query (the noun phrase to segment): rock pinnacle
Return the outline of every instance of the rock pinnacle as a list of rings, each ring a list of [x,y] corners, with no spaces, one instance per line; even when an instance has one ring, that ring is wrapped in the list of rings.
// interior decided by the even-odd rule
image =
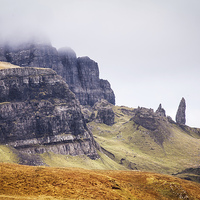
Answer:
[[[185,115],[186,105],[185,100],[186,99],[182,98],[177,111],[176,118],[176,122],[179,124],[185,124],[186,123],[186,119]]]

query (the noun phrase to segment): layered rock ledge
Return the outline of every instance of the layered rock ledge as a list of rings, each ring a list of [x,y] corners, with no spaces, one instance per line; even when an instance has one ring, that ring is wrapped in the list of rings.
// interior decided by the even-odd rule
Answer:
[[[68,86],[56,72],[51,69],[29,68],[10,68],[0,70],[0,143],[12,146],[22,152],[29,153],[42,153],[50,151],[56,153],[70,155],[82,155],[84,154],[94,159],[99,157],[96,150],[100,148],[98,144],[94,140],[92,134],[87,127],[79,103],[76,99],[74,93],[71,92]]]

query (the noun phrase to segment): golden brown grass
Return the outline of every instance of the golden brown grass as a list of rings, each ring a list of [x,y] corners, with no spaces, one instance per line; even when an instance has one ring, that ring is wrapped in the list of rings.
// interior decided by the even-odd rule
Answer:
[[[0,71],[1,69],[14,68],[19,68],[19,66],[11,64],[12,63],[4,62],[0,62]]]
[[[117,171],[95,170],[90,170],[75,168],[61,168],[41,167],[25,166],[14,164],[0,163],[0,199],[57,199],[125,199],[130,199],[137,200],[141,199],[150,200],[157,199],[162,200],[183,199],[187,199],[191,200],[200,199],[200,185],[196,183],[165,175],[136,171]]]

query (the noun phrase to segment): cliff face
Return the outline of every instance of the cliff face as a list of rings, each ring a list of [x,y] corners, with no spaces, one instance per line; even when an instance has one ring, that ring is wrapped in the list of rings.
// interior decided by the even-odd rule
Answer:
[[[77,58],[75,53],[72,49],[66,48],[62,48],[57,51],[56,49],[49,44],[30,43],[26,43],[14,47],[12,46],[4,46],[0,48],[0,61],[6,61],[19,66],[24,67],[52,68],[54,70],[64,79],[69,86],[70,90],[72,90],[82,105],[88,105],[93,106],[97,101],[101,99],[106,99],[109,103],[115,104],[115,96],[113,91],[110,86],[109,82],[105,80],[99,78],[99,71],[98,64],[92,60],[88,57],[83,57]]]
[[[91,133],[87,128],[84,118],[81,112],[80,105],[75,96],[69,89],[67,84],[52,69],[26,68],[12,68],[0,70],[0,143],[12,146],[24,153],[42,153],[51,151],[55,153],[71,155],[81,155],[85,154],[91,158],[97,158],[98,156],[95,148],[99,148],[97,142],[96,144]]]
[[[64,68],[63,72],[64,72],[62,76],[67,83],[68,83],[70,88],[76,95],[82,105],[88,105],[93,106],[97,101],[101,99],[105,99],[109,102],[113,104],[115,104],[115,96],[113,91],[110,86],[110,84],[107,80],[99,79],[99,71],[98,64],[94,61],[92,60],[88,57],[81,57],[77,58],[75,53],[72,49],[63,48],[58,50],[60,59],[61,59]]]

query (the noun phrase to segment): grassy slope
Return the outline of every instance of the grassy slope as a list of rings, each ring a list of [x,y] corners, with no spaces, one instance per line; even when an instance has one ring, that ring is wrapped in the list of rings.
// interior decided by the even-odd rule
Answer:
[[[89,125],[94,135],[97,142],[104,148],[113,154],[114,154],[115,158],[112,158],[118,163],[122,163],[125,167],[129,168],[156,172],[169,174],[176,173],[184,169],[192,166],[199,165],[200,153],[200,140],[191,136],[185,132],[179,127],[171,124],[169,129],[171,133],[169,139],[165,140],[163,146],[158,145],[150,136],[145,128],[136,126],[133,121],[129,121],[131,117],[121,112],[122,107],[115,106],[114,110],[116,114],[116,123],[112,126],[108,126],[104,124],[96,124],[95,122],[91,122]],[[131,110],[129,107],[124,109]]]
[[[123,166],[117,163],[104,154],[100,152],[98,152],[101,157],[99,158],[101,159],[93,160],[92,160],[88,157],[84,155],[80,156],[61,155],[59,154],[50,153],[46,153],[42,154],[43,161],[49,166],[56,167],[77,167],[87,169],[99,169],[103,170],[107,169],[112,170],[125,170],[127,169]]]
[[[0,145],[0,162],[14,163],[18,163],[19,160],[16,154],[15,154],[13,149],[12,148],[5,145]]]
[[[14,68],[19,68],[19,66],[11,64],[12,63],[4,62],[0,62],[0,71],[1,69]]]
[[[47,166],[56,167],[78,167],[86,169],[99,169],[106,170],[104,169],[113,170],[126,170],[126,167],[117,163],[101,152],[99,152],[100,157],[101,158],[96,160],[92,160],[88,157],[84,155],[80,156],[73,156],[67,155],[55,154],[51,152],[47,153],[41,154],[39,156],[41,157],[43,161]],[[0,162],[15,163],[20,163],[20,159],[16,150],[8,146],[4,145],[0,145]]]
[[[170,176],[144,172],[134,171],[118,171],[88,170],[77,168],[61,168],[39,167],[25,166],[13,164],[0,163],[0,181],[1,185],[0,190],[0,199],[57,199],[128,199],[137,200],[141,199],[150,200],[157,199],[161,200],[182,199],[200,199],[200,186],[199,184],[183,180]]]

